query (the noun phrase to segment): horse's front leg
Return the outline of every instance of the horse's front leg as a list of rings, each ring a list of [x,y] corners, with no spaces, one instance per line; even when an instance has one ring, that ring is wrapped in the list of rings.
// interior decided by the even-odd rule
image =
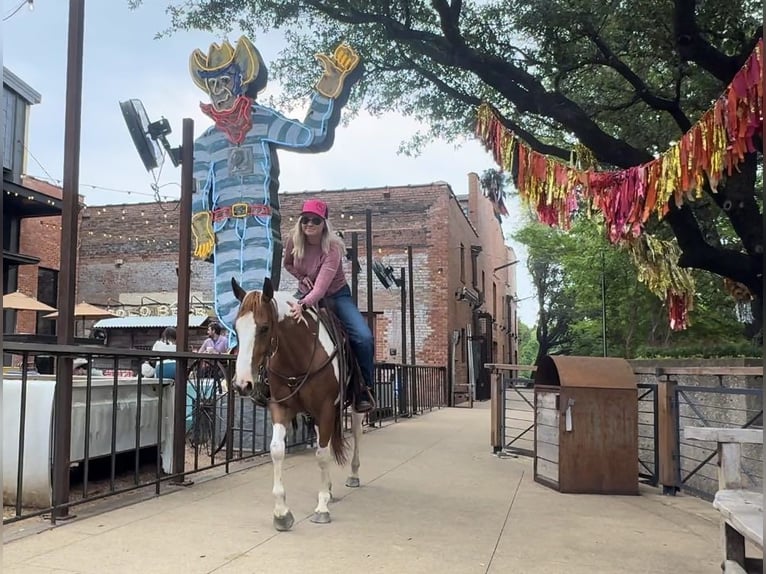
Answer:
[[[288,531],[294,525],[294,518],[286,503],[285,490],[282,479],[283,463],[285,458],[286,446],[285,440],[287,433],[287,426],[292,418],[291,413],[279,405],[271,404],[270,408],[273,425],[273,430],[270,451],[273,464],[274,479],[273,484],[273,493],[275,501],[273,524],[277,531]]]
[[[330,473],[330,467],[332,456],[332,451],[330,443],[335,425],[335,406],[331,404],[325,410],[319,420],[319,425],[316,426],[317,442],[316,458],[320,471],[320,489],[318,493],[318,503],[311,518],[311,522],[323,524],[331,521],[328,505],[332,498],[332,489]]]
[[[360,481],[358,473],[360,464],[359,455],[359,446],[362,434],[362,423],[364,415],[353,411],[351,412],[352,420],[353,452],[351,463],[351,473],[346,482],[346,487],[360,487]]]

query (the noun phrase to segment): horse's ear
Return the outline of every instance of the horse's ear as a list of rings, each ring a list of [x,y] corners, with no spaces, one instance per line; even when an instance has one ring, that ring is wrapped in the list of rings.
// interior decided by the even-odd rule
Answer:
[[[233,292],[238,301],[242,302],[246,294],[245,290],[240,286],[235,277],[232,277],[231,281],[232,287]]]
[[[266,277],[264,281],[263,289],[262,294],[262,298],[267,301],[273,299],[274,292],[273,285],[270,278]]]

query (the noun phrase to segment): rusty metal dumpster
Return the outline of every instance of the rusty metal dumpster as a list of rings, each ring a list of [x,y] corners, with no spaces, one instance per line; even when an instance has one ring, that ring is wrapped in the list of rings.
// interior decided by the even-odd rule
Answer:
[[[637,384],[631,367],[625,359],[566,356],[547,356],[539,363],[535,376],[535,440],[534,477],[536,481],[564,493],[615,494],[638,495],[638,415]]]

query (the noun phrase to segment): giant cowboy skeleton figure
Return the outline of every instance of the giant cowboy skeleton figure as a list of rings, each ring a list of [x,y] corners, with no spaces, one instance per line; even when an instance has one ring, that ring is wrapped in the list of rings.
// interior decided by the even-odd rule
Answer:
[[[190,71],[195,84],[209,95],[211,103],[201,105],[202,111],[216,122],[196,140],[194,148],[194,176],[197,184],[193,200],[192,230],[195,257],[214,262],[214,289],[215,311],[221,322],[233,333],[233,324],[239,303],[231,290],[231,278],[235,277],[245,290],[261,290],[266,277],[278,290],[282,255],[278,193],[279,166],[276,150],[281,149],[306,152],[323,152],[331,147],[335,128],[350,88],[360,77],[359,56],[347,45],[341,44],[331,56],[319,53],[316,57],[323,65],[324,73],[316,84],[308,113],[303,122],[286,118],[274,110],[256,103],[255,98],[267,83],[267,69],[257,49],[243,35],[234,47],[226,40],[222,45],[212,44],[207,55],[196,49],[190,57]]]

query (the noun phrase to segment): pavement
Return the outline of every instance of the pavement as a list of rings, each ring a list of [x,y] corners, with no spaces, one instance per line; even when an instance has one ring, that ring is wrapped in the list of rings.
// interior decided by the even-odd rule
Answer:
[[[332,467],[335,501],[330,505],[332,524],[318,525],[308,521],[316,502],[319,474],[312,451],[288,455],[284,475],[287,501],[297,521],[290,532],[278,533],[272,529],[272,465],[255,466],[131,505],[71,521],[35,534],[4,536],[2,572],[7,574],[92,573],[221,573],[417,573],[496,574],[689,573],[720,572],[718,515],[709,503],[689,496],[664,497],[654,488],[642,487],[640,496],[563,495],[534,482],[531,459],[494,456],[490,451],[490,414],[486,404],[473,409],[445,409],[365,433],[361,447],[361,489],[343,487],[347,469]]]

